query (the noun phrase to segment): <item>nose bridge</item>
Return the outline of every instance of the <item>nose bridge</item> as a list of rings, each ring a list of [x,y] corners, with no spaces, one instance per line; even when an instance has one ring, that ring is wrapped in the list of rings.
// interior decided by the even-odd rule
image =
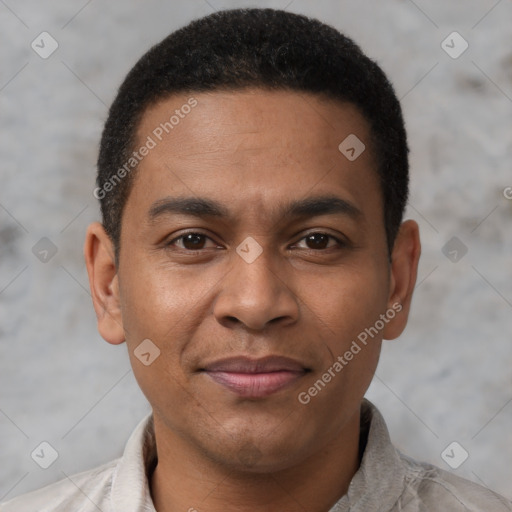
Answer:
[[[233,257],[233,271],[237,276],[241,283],[245,282],[251,286],[247,289],[264,293],[276,293],[279,285],[284,285],[281,279],[279,279],[277,266],[275,263],[275,258],[270,248],[263,248],[260,244],[256,245],[253,241],[249,240],[243,242],[237,249],[237,257]]]
[[[287,317],[295,319],[298,314],[298,305],[295,296],[287,283],[284,275],[279,275],[281,265],[276,265],[276,258],[269,247],[264,247],[249,236],[236,248],[236,254],[233,254],[231,271],[227,274],[221,287],[221,291],[215,306],[215,314],[219,320],[229,318],[238,320],[253,329],[264,328],[267,323],[277,318]]]

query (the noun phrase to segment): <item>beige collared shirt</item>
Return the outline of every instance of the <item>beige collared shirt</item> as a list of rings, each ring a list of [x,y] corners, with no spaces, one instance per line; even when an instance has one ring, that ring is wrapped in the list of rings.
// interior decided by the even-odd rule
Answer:
[[[374,405],[365,399],[362,408],[362,427],[369,432],[361,465],[351,482],[348,492],[331,508],[330,512],[511,512],[512,503],[483,487],[431,465],[417,462],[405,456],[393,447],[383,418]],[[156,449],[152,419],[150,414],[136,428],[127,442],[123,457],[89,471],[78,474],[0,505],[0,512],[156,512],[151,498],[147,476],[156,464]],[[196,509],[201,509],[201,503],[196,503]]]

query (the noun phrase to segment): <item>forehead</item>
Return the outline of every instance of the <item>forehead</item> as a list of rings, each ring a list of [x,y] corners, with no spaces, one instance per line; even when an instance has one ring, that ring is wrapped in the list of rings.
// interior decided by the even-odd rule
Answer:
[[[332,193],[336,189],[355,202],[361,201],[369,194],[379,194],[375,160],[371,150],[370,132],[367,122],[355,106],[301,92],[249,89],[237,91],[221,91],[175,95],[160,101],[146,110],[138,127],[136,149],[151,140],[152,148],[139,163],[132,193],[149,207],[149,199],[157,200],[165,196],[207,196],[247,211],[253,208],[263,212],[284,198],[301,198],[311,193]],[[351,161],[338,147],[345,141],[360,141],[366,148],[357,159]]]
[[[369,143],[368,124],[354,105],[303,92],[286,90],[243,89],[232,91],[218,91],[175,95],[159,101],[146,109],[137,130],[138,140],[142,140],[151,134],[159,145],[181,146],[181,151],[175,151],[176,156],[205,156],[224,151],[258,149],[263,142],[269,150],[273,146],[302,148],[305,152],[312,149],[336,149],[339,137],[356,132]],[[251,145],[256,140],[259,146]],[[203,147],[196,147],[199,141]],[[278,140],[273,139],[278,135]]]

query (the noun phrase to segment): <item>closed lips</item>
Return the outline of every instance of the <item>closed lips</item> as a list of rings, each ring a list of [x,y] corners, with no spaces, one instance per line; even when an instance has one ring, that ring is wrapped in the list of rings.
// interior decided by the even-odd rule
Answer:
[[[263,358],[255,359],[244,357],[234,357],[207,364],[203,370],[205,374],[224,389],[244,399],[262,399],[289,387],[304,375],[309,370],[297,361],[281,356],[268,356]]]
[[[310,371],[304,365],[292,359],[281,356],[268,356],[263,358],[253,359],[243,356],[233,357],[217,361],[206,365],[202,370],[209,372],[247,373],[253,374],[278,372],[280,371],[301,372]]]

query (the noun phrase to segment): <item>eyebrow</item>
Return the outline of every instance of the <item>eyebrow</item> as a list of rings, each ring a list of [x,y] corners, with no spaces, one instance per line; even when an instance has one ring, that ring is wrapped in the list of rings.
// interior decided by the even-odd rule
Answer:
[[[148,214],[149,221],[153,223],[163,216],[173,214],[187,215],[202,218],[215,218],[228,219],[233,216],[225,206],[218,202],[207,198],[195,197],[167,197],[153,202]],[[356,220],[363,216],[362,211],[349,201],[333,195],[325,195],[296,200],[278,205],[277,210],[281,218],[298,218],[340,214],[345,215]]]

